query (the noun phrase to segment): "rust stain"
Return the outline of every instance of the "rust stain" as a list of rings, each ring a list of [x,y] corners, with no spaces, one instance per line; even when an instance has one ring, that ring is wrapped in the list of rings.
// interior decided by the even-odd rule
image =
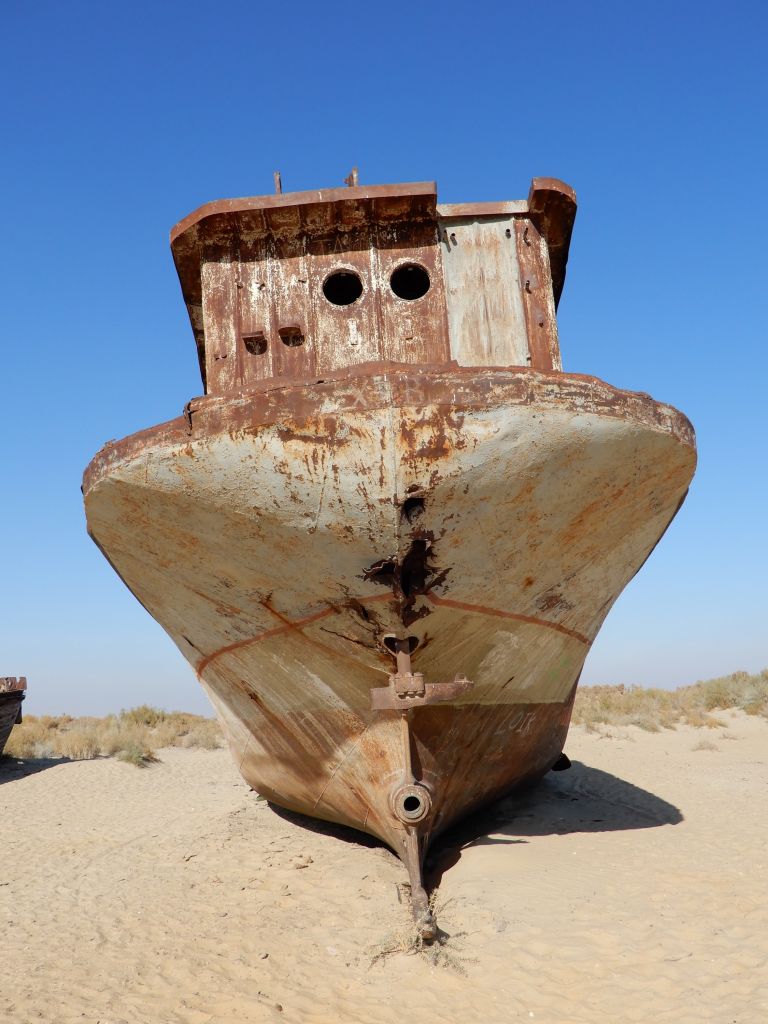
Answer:
[[[581,633],[559,623],[533,616],[498,609],[482,605],[471,604],[437,596],[433,593],[427,593],[427,599],[435,605],[453,608],[475,613],[509,619],[548,628],[569,636],[588,646],[593,642],[588,637]]]
[[[439,569],[430,564],[433,554],[433,535],[426,531],[414,531],[414,535],[408,548],[402,556],[395,556],[379,560],[364,570],[362,579],[390,588],[394,596],[398,615],[403,625],[408,626],[428,613],[427,609],[416,610],[415,606],[416,598],[428,594],[432,588],[443,584],[451,569]]]
[[[305,627],[339,612],[337,607],[329,606],[301,619],[291,620],[265,603],[264,606],[277,618],[281,621],[281,625],[221,647],[202,658],[196,667],[196,675],[201,678],[205,670],[215,661],[227,654],[252,646],[275,636],[292,631],[299,632]],[[315,638],[311,638],[312,643],[332,653],[335,658],[340,656],[339,651],[321,644]],[[376,595],[364,598],[366,604],[379,601],[388,600],[388,595]],[[356,609],[363,606],[361,602],[355,602]]]
[[[224,428],[236,437],[240,431],[253,430],[291,416],[300,421],[312,416],[326,388],[336,388],[333,400],[336,415],[401,405],[439,405],[467,414],[498,405],[538,405],[544,415],[553,408],[625,419],[670,433],[689,448],[695,449],[694,432],[689,420],[675,408],[654,401],[644,393],[621,391],[590,375],[539,371],[520,367],[480,368],[441,364],[399,365],[375,363],[343,368],[327,374],[321,389],[314,380],[268,380],[236,396],[208,396],[192,401],[192,438],[204,438]],[[126,460],[140,459],[146,451],[159,445],[190,442],[190,425],[185,415],[117,441],[108,443],[91,461],[83,477],[83,493],[87,493],[101,477]],[[341,387],[352,382],[351,391]]]
[[[246,647],[290,630],[299,630],[303,627],[334,613],[334,609],[329,607],[302,619],[290,621],[272,610],[273,614],[282,620],[282,625],[265,631],[253,637],[248,637],[224,646],[204,657],[198,664],[196,668],[196,672],[199,678],[212,662],[224,655]]]

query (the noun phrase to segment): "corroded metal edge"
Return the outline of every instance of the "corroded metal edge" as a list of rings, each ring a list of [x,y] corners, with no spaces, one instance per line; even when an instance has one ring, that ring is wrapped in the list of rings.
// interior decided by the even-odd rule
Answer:
[[[0,677],[0,755],[2,752],[14,725],[20,724],[22,720],[21,707],[24,700],[27,683],[26,677]]]
[[[676,437],[682,443],[695,450],[695,430],[687,417],[673,406],[655,401],[648,393],[620,390],[593,376],[539,371],[526,368],[497,368],[371,363],[329,373],[322,379],[271,380],[241,393],[220,396],[205,396],[191,400],[182,416],[136,433],[118,441],[107,442],[85,469],[82,487],[84,495],[119,462],[140,456],[150,446],[183,442],[202,433],[245,429],[286,420],[296,422],[319,413],[326,399],[332,396],[336,411],[372,409],[400,405],[444,404],[460,411],[507,405],[538,405],[633,420]]]
[[[25,676],[19,677],[0,677],[0,694],[15,693],[21,691],[25,691],[27,687],[27,680]]]
[[[576,192],[559,179],[546,177],[533,178],[528,201],[529,216],[546,241],[549,256],[552,290],[555,308],[558,306],[564,284],[570,244],[577,208]]]
[[[417,197],[436,198],[437,190],[435,182],[404,183],[323,189],[216,200],[204,204],[175,224],[170,233],[171,244],[175,245],[181,237],[191,229],[212,218],[248,212],[340,202],[356,204],[366,200],[380,200]]]

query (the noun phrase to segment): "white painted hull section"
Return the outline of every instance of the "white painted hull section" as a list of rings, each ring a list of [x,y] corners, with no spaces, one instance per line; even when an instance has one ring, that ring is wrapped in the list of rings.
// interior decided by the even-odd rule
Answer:
[[[206,426],[202,401],[199,427],[136,443],[130,450],[103,453],[85,486],[89,529],[123,579],[195,667],[220,716],[241,771],[254,787],[289,807],[368,829],[395,845],[397,828],[387,805],[389,784],[403,769],[398,716],[370,710],[370,689],[385,684],[394,661],[380,646],[385,633],[419,638],[413,668],[435,683],[466,673],[475,687],[455,702],[468,723],[487,721],[482,708],[499,710],[499,735],[462,736],[461,717],[451,711],[452,744],[438,751],[428,720],[434,709],[422,708],[424,779],[434,784],[437,830],[502,786],[505,760],[528,759],[509,781],[544,770],[558,754],[567,728],[572,693],[589,646],[611,605],[653,548],[678,508],[693,473],[696,456],[682,416],[635,395],[619,415],[586,396],[577,402],[578,381],[560,376],[568,390],[528,371],[527,380],[544,382],[532,400],[505,398],[503,380],[523,377],[527,371],[495,371],[501,382],[481,408],[450,407],[415,392],[411,404],[394,394],[386,374],[374,380],[378,401],[333,403],[319,396],[313,417],[288,412],[272,422],[248,424],[248,396],[233,401],[238,411],[227,427],[227,405],[212,404],[219,427]],[[430,536],[432,584],[414,600],[415,620],[404,626],[392,589],[363,576],[377,561],[402,558],[416,537]],[[553,705],[551,739],[528,752],[525,744],[548,705]],[[406,521],[401,508],[409,493],[423,496],[424,511],[415,525]],[[482,759],[493,761],[484,789]],[[654,416],[636,411],[645,403],[654,407]],[[477,776],[461,786],[461,772]]]

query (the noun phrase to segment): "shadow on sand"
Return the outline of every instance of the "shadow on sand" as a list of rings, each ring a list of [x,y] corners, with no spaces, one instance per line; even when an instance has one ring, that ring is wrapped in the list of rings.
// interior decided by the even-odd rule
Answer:
[[[444,872],[457,863],[464,848],[482,845],[511,845],[527,842],[526,837],[576,833],[642,829],[677,824],[684,820],[678,807],[610,773],[573,761],[569,770],[549,774],[537,782],[517,790],[455,824],[435,840],[427,857],[426,872],[429,889],[438,886]]]
[[[570,770],[549,774],[535,783],[519,789],[464,818],[435,839],[426,858],[425,873],[428,890],[436,888],[440,883],[443,873],[458,862],[464,849],[480,845],[514,845],[528,842],[526,837],[565,834],[576,832],[596,832],[639,829],[678,824],[684,819],[679,809],[655,795],[609,773],[578,762],[572,762]],[[344,841],[368,847],[387,847],[376,838],[348,827],[311,818],[270,803],[271,809],[285,820],[314,832],[334,836]]]
[[[0,756],[0,785],[9,782],[18,780],[68,762],[72,759],[66,757],[48,758],[27,758],[23,759],[4,754]]]
[[[376,837],[347,826],[310,817],[306,815],[283,808],[278,805],[268,801],[269,808],[279,817],[297,826],[318,834],[332,836],[346,842],[369,848],[378,848],[389,849],[388,845]]]

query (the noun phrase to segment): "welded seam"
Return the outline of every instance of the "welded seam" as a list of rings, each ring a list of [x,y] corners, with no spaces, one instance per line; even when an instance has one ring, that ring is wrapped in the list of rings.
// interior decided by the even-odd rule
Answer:
[[[238,771],[241,772],[248,751],[253,739],[252,733],[249,733],[244,747],[242,756],[238,765]]]
[[[358,748],[365,734],[373,721],[367,723],[364,729],[360,734],[354,745],[347,752],[331,774],[313,806],[313,811],[317,808],[325,793],[338,772]]]
[[[220,648],[203,658],[198,664],[196,671],[198,678],[202,678],[202,674],[209,665],[220,657],[232,652],[255,644],[263,640],[291,631],[299,632],[303,628],[332,614],[338,614],[339,608],[330,606],[303,619],[293,621],[289,620],[274,609],[269,609],[283,624],[250,637],[245,638]],[[334,657],[349,657],[342,652],[321,643],[315,638],[302,634],[305,640],[326,651],[332,653]],[[387,593],[365,598],[361,603],[366,605],[375,602],[391,600],[393,595]]]
[[[425,595],[429,601],[436,605],[481,614],[514,620],[551,629],[571,637],[588,646],[593,642],[584,634],[555,622],[504,610],[462,602],[451,599],[439,597],[430,592]]]
[[[203,658],[198,664],[196,670],[197,676],[201,677],[206,668],[215,660],[226,654],[279,634],[308,625],[333,613],[335,609],[328,607],[306,618],[291,622],[284,620],[282,625],[265,631],[255,636],[246,638],[220,648]]]
[[[425,595],[430,602],[437,606],[508,619],[553,630],[577,640],[581,643],[590,646],[592,641],[582,633],[552,621],[513,612],[441,597],[430,592]],[[292,621],[286,619],[272,609],[273,613],[281,619],[282,625],[265,631],[255,636],[242,639],[218,649],[202,659],[195,670],[199,679],[212,662],[224,655],[292,630],[300,631],[304,627],[339,611],[333,607],[328,607],[303,619]],[[391,594],[385,594],[364,599],[366,604],[376,601],[391,600]],[[324,647],[313,638],[304,637],[317,646]],[[335,651],[336,657],[341,652]]]

